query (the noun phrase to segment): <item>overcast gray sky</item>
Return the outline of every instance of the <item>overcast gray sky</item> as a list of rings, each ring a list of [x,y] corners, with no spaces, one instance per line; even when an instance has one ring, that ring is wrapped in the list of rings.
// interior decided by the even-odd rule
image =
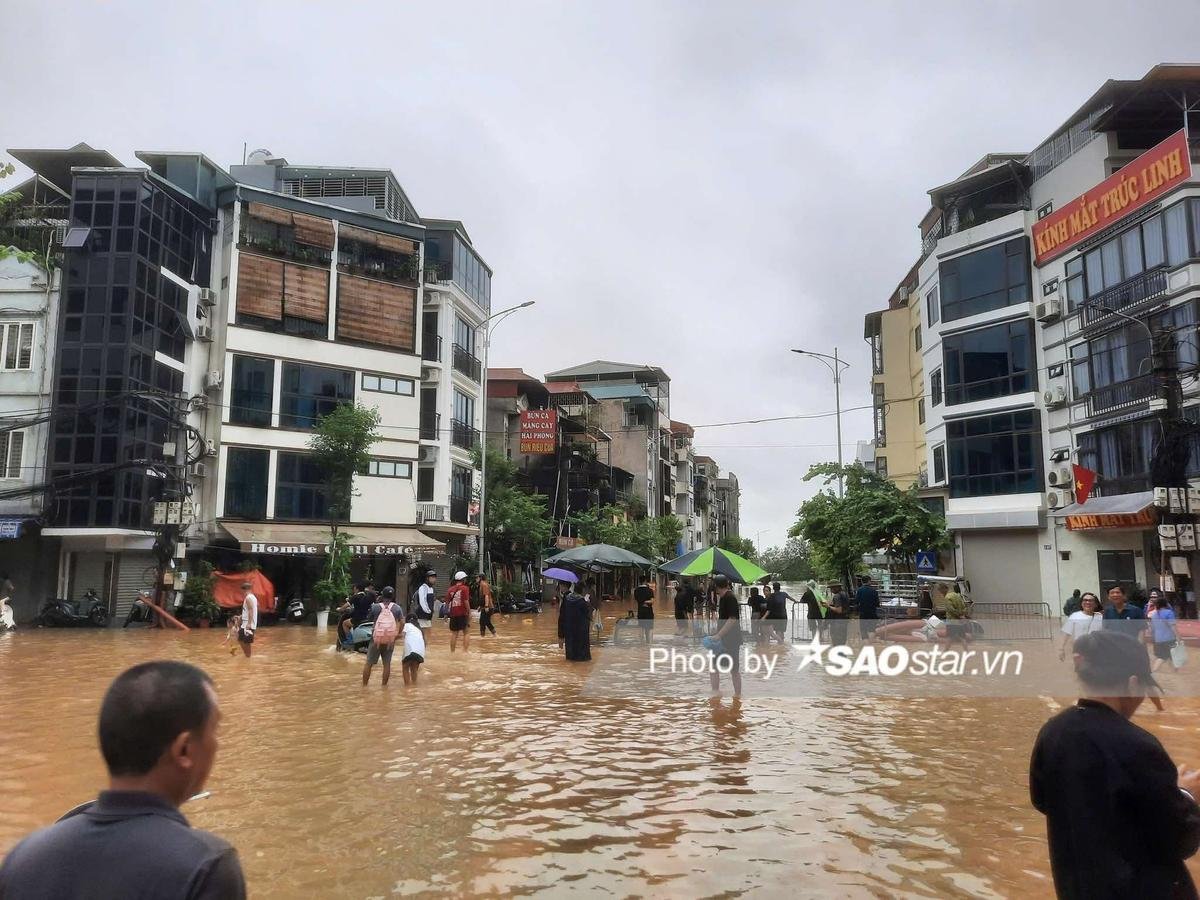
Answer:
[[[821,364],[787,353],[791,346],[840,351],[852,362],[843,391],[844,408],[869,405],[869,361],[862,335],[863,314],[881,306],[919,253],[917,223],[928,207],[927,188],[950,180],[988,151],[1027,151],[1048,135],[1107,78],[1138,78],[1157,61],[1197,62],[1200,4],[1192,2],[848,3],[589,2],[533,3],[52,3],[6,0],[0,20],[0,147],[67,146],[83,140],[134,164],[135,149],[199,150],[225,166],[240,162],[244,145],[267,148],[295,163],[391,167],[423,216],[461,218],[495,273],[494,308],[533,298],[538,303],[496,329],[491,362],[536,374],[595,358],[660,365],[671,375],[674,417],[696,424],[833,411],[832,384]],[[778,545],[811,487],[800,480],[811,463],[835,457],[833,419],[699,429],[698,447],[742,480],[742,534]],[[846,456],[871,432],[868,410],[844,415]]]

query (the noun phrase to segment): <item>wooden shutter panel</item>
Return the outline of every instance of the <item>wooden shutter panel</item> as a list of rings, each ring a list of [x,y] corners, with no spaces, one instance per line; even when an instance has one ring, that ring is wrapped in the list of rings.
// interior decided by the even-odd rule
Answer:
[[[283,287],[286,315],[324,324],[328,319],[329,274],[328,270],[293,264],[284,264]]]
[[[277,321],[282,319],[283,278],[284,262],[241,252],[239,256],[237,302],[237,312]]]
[[[394,252],[406,254],[412,254],[416,252],[416,244],[412,241],[406,239],[345,224],[341,224],[340,229],[341,237],[353,240]]]
[[[338,278],[338,299],[337,332],[338,338],[382,345],[412,352],[415,348],[415,319],[416,291],[392,284],[341,274]]]
[[[300,213],[292,213],[294,232],[296,240],[307,245],[328,249],[332,249],[334,245],[334,232],[332,222],[329,220]]]

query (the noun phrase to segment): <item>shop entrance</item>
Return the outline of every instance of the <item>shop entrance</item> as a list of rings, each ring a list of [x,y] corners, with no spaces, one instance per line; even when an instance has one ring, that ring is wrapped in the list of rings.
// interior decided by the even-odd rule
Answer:
[[[1135,551],[1123,551],[1099,550],[1097,554],[1101,599],[1106,598],[1108,591],[1118,585],[1122,587],[1127,596],[1131,595],[1136,584]]]

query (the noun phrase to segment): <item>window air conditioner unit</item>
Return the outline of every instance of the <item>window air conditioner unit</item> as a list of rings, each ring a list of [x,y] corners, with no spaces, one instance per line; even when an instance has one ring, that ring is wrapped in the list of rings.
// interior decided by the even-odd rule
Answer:
[[[1048,475],[1048,481],[1050,485],[1062,488],[1073,486],[1074,479],[1072,469],[1064,466],[1065,467],[1052,468]]]
[[[1061,318],[1062,313],[1061,304],[1061,299],[1056,293],[1049,296],[1036,304],[1035,315],[1038,321],[1045,323],[1053,322]]]
[[[204,324],[200,324],[196,327],[195,332],[196,340],[202,342],[213,342],[213,335],[211,326]]]
[[[210,370],[205,377],[205,389],[209,391],[219,391],[223,384],[223,372],[220,370]]]
[[[1060,509],[1068,505],[1073,499],[1067,491],[1053,490],[1048,492],[1046,496],[1047,502],[1047,506],[1051,509]]]
[[[436,462],[439,448],[436,446],[422,446],[419,451],[419,462],[424,463],[432,463]]]
[[[215,306],[217,301],[217,292],[210,288],[200,288],[198,294],[198,303],[203,306],[208,307]]]
[[[1050,409],[1062,407],[1067,404],[1067,393],[1065,388],[1060,385],[1049,387],[1043,394],[1043,398],[1045,406]]]
[[[203,478],[207,476],[207,466],[202,462],[197,462],[192,465],[190,471],[191,476],[197,478]]]

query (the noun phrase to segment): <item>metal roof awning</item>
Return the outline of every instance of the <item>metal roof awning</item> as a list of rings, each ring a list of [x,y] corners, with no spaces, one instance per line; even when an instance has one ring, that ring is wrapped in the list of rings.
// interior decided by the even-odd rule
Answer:
[[[1051,515],[1056,518],[1063,518],[1071,516],[1098,515],[1135,515],[1154,505],[1154,491],[1146,491],[1135,493],[1091,498],[1082,504],[1074,503],[1053,511]]]
[[[329,540],[328,525],[315,524],[260,522],[221,522],[222,528],[238,542],[241,550],[248,553],[272,555],[325,555]],[[358,525],[348,523],[339,528],[348,538],[354,556],[410,556],[415,554],[444,552],[445,544],[414,528]]]

